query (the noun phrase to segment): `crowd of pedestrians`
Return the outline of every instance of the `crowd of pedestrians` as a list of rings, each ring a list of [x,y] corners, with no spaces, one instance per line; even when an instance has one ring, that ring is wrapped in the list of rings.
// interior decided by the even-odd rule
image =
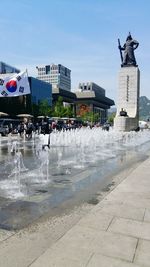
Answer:
[[[32,138],[33,131],[34,132],[38,134],[49,134],[53,131],[59,131],[63,130],[64,131],[79,128],[86,127],[90,128],[97,127],[102,127],[103,130],[107,130],[108,132],[110,125],[107,123],[103,124],[103,126],[99,123],[83,122],[79,120],[73,119],[56,119],[42,118],[44,119],[32,121],[31,119],[25,119],[15,124],[10,122],[7,128],[6,135],[9,134],[20,134],[21,137],[25,137],[24,136],[28,139]]]

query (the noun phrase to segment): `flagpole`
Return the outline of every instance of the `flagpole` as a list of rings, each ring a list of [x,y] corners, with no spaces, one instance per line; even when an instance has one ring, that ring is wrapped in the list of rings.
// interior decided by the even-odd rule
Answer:
[[[25,110],[27,107],[27,98],[25,94],[24,97],[25,103],[24,101],[25,105]],[[26,72],[25,70],[27,77],[28,80],[28,71],[26,67]],[[29,79],[28,82],[29,84]]]
[[[28,71],[26,67],[26,72],[28,78]]]

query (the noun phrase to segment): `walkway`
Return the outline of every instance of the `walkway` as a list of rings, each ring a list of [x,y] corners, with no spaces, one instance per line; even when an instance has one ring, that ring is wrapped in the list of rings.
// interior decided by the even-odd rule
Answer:
[[[56,242],[53,246],[48,248],[42,255],[29,265],[31,267],[136,267],[140,266],[145,267],[150,267],[150,158],[139,165],[135,170],[130,173],[126,179],[122,182],[112,191],[98,204],[94,207],[90,213],[84,217],[73,227]]]

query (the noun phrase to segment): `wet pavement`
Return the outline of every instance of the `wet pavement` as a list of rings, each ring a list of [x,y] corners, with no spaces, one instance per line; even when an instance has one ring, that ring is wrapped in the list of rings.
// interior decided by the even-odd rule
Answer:
[[[89,157],[88,153],[81,153],[84,151],[73,150],[73,148],[63,147],[52,147],[48,153],[40,151],[42,157],[49,158],[47,171],[45,164],[41,169],[41,162],[37,154],[35,143],[33,141],[24,142],[21,140],[17,140],[17,151],[21,151],[22,163],[26,170],[17,174],[13,170],[16,160],[15,153],[11,151],[13,141],[5,138],[1,140],[0,151],[0,168],[1,172],[0,185],[0,228],[10,230],[15,230],[22,229],[46,214],[52,216],[59,214],[70,206],[79,205],[84,202],[86,202],[94,205],[98,203],[97,194],[102,191],[108,192],[113,185],[112,177],[120,171],[146,159],[149,156],[150,142],[147,142],[139,147],[124,147],[121,145],[117,147],[105,148],[105,150],[100,153],[99,148]]]

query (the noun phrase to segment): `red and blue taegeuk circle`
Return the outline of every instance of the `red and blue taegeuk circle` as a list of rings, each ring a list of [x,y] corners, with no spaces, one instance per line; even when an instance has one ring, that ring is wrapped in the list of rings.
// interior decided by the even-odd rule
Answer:
[[[17,82],[14,80],[10,80],[10,81],[6,83],[6,87],[7,89],[10,93],[14,93],[17,89]]]

